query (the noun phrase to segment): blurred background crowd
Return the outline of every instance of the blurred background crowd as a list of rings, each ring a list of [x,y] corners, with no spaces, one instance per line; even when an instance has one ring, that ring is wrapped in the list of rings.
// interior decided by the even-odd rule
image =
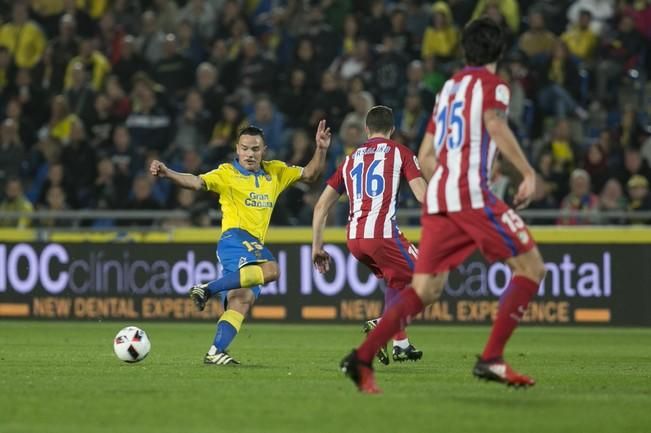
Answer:
[[[165,220],[163,225],[209,225],[208,210],[218,208],[216,196],[174,188],[147,175],[149,161],[160,158],[177,170],[199,174],[233,158],[236,132],[249,123],[264,129],[270,157],[301,166],[311,158],[316,122],[325,117],[335,133],[327,174],[364,139],[364,114],[375,103],[393,107],[396,124],[395,138],[417,152],[437,93],[447,78],[463,66],[459,32],[470,19],[487,15],[505,28],[509,47],[497,72],[512,88],[509,120],[526,153],[539,173],[539,186],[532,209],[565,210],[549,224],[627,223],[631,221],[603,216],[602,210],[651,210],[651,120],[651,94],[646,78],[651,70],[651,0],[453,0],[432,2],[416,0],[13,0],[0,3],[0,211],[103,209],[186,209],[190,217]],[[273,224],[310,224],[313,204],[320,193],[299,183],[284,195],[273,216]],[[519,180],[508,163],[497,161],[492,177],[494,192],[508,202]],[[63,226],[80,223],[65,219],[3,219],[0,212],[0,225]],[[82,220],[84,226],[143,225],[143,221]],[[416,208],[418,204],[405,192],[402,206]],[[346,211],[343,206],[335,219],[344,224]],[[579,216],[569,211],[587,210]]]

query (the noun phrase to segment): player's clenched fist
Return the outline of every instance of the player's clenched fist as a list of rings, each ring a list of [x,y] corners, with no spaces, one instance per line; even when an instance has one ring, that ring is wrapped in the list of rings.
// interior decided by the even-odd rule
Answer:
[[[153,160],[151,163],[150,168],[150,173],[154,176],[162,177],[166,177],[167,175],[167,168],[165,164],[157,160]]]
[[[330,270],[330,266],[331,258],[329,254],[325,250],[321,249],[313,249],[312,253],[312,257],[313,263],[317,270],[322,274]]]

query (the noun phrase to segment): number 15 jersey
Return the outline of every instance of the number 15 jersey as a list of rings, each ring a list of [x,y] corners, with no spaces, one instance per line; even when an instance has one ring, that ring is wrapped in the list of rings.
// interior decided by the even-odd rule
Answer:
[[[326,183],[341,194],[345,191],[349,199],[348,239],[367,239],[390,238],[398,236],[398,230],[395,218],[397,197],[400,181],[404,177],[408,182],[422,175],[416,156],[405,146],[392,140],[381,138],[371,138],[347,157]]]
[[[509,104],[510,91],[507,85],[496,75],[482,67],[467,67],[458,72],[445,83],[437,99],[427,130],[433,137],[433,145],[438,161],[437,167],[429,183],[424,206],[429,214],[433,214],[483,208],[492,198],[488,185],[492,165],[497,149],[495,144],[488,134],[483,121],[483,112],[494,109],[506,112]]]

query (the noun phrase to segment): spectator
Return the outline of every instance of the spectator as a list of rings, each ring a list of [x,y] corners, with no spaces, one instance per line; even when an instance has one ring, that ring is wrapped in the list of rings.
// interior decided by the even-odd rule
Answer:
[[[405,17],[407,30],[414,38],[413,42],[415,47],[419,47],[422,41],[422,37],[430,21],[430,14],[421,0],[406,0],[406,10]]]
[[[71,60],[68,64],[65,75],[64,84],[65,89],[69,89],[73,84],[73,70],[76,64],[82,64],[89,75],[91,85],[95,91],[100,90],[103,86],[106,75],[110,72],[111,66],[107,58],[100,52],[93,48],[93,41],[90,39],[85,39],[81,41],[79,55]]]
[[[143,57],[137,52],[135,38],[131,35],[126,35],[122,37],[119,57],[113,67],[113,73],[119,80],[122,87],[128,90],[131,88],[131,78],[138,72],[143,71],[147,71],[148,67]]]
[[[561,216],[558,221],[558,224],[567,225],[581,225],[594,223],[598,221],[598,217],[597,212],[599,208],[599,200],[597,196],[591,192],[591,182],[589,174],[584,169],[575,169],[570,176],[569,194],[561,201]]]
[[[585,155],[583,166],[586,171],[590,174],[593,184],[593,191],[601,191],[609,177],[610,173],[608,167],[607,161],[603,152],[603,151],[597,143],[591,145]]]
[[[138,98],[138,102],[133,111],[126,119],[126,124],[134,144],[139,147],[155,149],[162,153],[167,150],[169,144],[172,137],[172,121],[169,114],[157,103],[156,95],[151,87],[143,84],[136,93]]]
[[[557,40],[556,36],[546,28],[544,15],[539,11],[535,9],[529,13],[529,29],[521,35],[518,44],[520,49],[535,63],[540,63],[545,60],[552,54]]]
[[[17,133],[22,146],[27,150],[31,149],[36,140],[35,135],[35,129],[34,124],[30,121],[34,118],[28,114],[26,115],[23,114],[23,108],[20,102],[16,97],[8,101],[5,108],[5,113],[6,117],[5,121],[9,120],[13,121],[13,125]]]
[[[109,11],[102,15],[99,21],[99,31],[96,37],[97,38],[99,50],[104,53],[112,65],[115,65],[121,57],[121,51],[123,46],[122,42],[125,35],[123,31],[115,22],[115,18],[113,13]]]
[[[52,100],[51,104],[50,117],[48,123],[43,126],[39,132],[39,137],[48,136],[65,143],[69,141],[73,123],[78,121],[78,117],[74,114],[70,112],[69,106],[66,99],[63,95],[57,95]]]
[[[437,1],[432,7],[432,13],[431,24],[425,31],[421,47],[421,58],[425,59],[432,56],[436,56],[438,63],[448,63],[452,61],[458,48],[459,42],[459,31],[454,24],[449,6],[444,1]]]
[[[406,14],[404,9],[397,7],[390,13],[391,27],[389,34],[388,35],[392,40],[392,45],[397,52],[403,53],[410,58],[415,57],[418,51],[415,48],[419,45],[414,36],[407,30]]]
[[[497,4],[493,3],[492,4],[488,4],[484,12],[484,16],[489,18],[499,25],[502,29],[507,49],[515,45],[515,35],[509,26],[504,15],[502,13]]]
[[[590,11],[592,18],[590,25],[592,31],[599,36],[607,26],[609,21],[614,15],[614,0],[574,0],[567,11],[567,17],[571,24],[577,24],[581,19],[581,11]]]
[[[298,41],[294,60],[289,67],[291,71],[298,69],[302,70],[305,76],[306,85],[308,90],[313,92],[317,90],[319,86],[319,76],[322,69],[323,65],[321,64],[322,60],[318,59],[315,54],[315,50],[311,39],[303,37]],[[343,50],[342,55],[347,56],[352,55],[355,45],[355,41],[352,41],[350,50]]]
[[[157,17],[155,12],[149,10],[142,13],[142,32],[136,39],[136,45],[141,55],[150,66],[157,64],[163,58],[163,46],[165,42],[165,34],[157,25]]]
[[[537,174],[534,194],[530,203],[527,209],[544,210],[550,210],[558,208],[558,204],[551,193],[548,183],[543,178],[540,174]],[[544,223],[548,223],[546,219],[539,220],[537,218],[535,222],[539,224]]]
[[[323,73],[321,81],[321,90],[314,98],[310,112],[309,122],[311,127],[316,126],[320,120],[325,118],[333,131],[337,131],[342,121],[345,114],[348,110],[347,98],[343,91],[338,88],[335,76],[332,72],[327,71]]]
[[[69,193],[68,197],[71,204],[86,207],[91,200],[90,196],[91,192],[90,188],[96,176],[96,152],[89,144],[82,121],[77,120],[72,123],[70,138],[69,142],[63,145],[61,156],[61,162],[63,165],[66,173],[74,173],[73,182],[75,191],[73,195]]]
[[[172,32],[175,28],[178,17],[178,8],[174,0],[154,0],[152,6],[153,10],[155,11],[156,21],[156,27],[163,32],[168,33]]]
[[[46,93],[43,90],[32,78],[32,72],[30,69],[23,68],[16,70],[15,81],[15,86],[12,93],[12,97],[16,99],[21,103],[23,113],[29,113],[30,118],[35,124],[40,125],[47,120],[47,108],[48,102]]]
[[[97,28],[96,22],[92,19],[99,17],[103,13],[103,9],[100,4],[102,3],[106,4],[106,2],[99,1],[97,2],[92,2],[99,6],[94,12],[92,18],[90,15],[83,7],[77,7],[78,0],[63,0],[63,10],[61,11],[61,15],[69,15],[73,17],[75,21],[78,34],[83,38],[89,38],[96,34]]]
[[[644,46],[644,42],[641,36],[635,28],[633,18],[629,15],[623,15],[618,21],[616,30],[612,32],[608,32],[602,39],[602,59],[597,63],[596,77],[597,97],[599,101],[606,105],[610,104],[617,99],[617,93],[612,89],[617,89],[619,82],[624,71],[630,68],[635,67],[639,56]]]
[[[340,78],[346,81],[360,75],[367,77],[370,72],[370,66],[372,61],[369,43],[366,39],[361,38],[357,39],[352,53],[348,55],[342,55],[336,58],[329,69],[335,73]]]
[[[343,27],[343,33],[341,51],[342,55],[350,55],[353,53],[356,41],[359,37],[359,25],[356,16],[352,14],[350,14],[345,17]]]
[[[651,195],[649,192],[649,183],[648,179],[640,175],[636,175],[631,177],[627,183],[628,194],[630,199],[628,209],[632,211],[651,211]],[[634,224],[647,223],[648,225],[648,220],[642,220],[633,220],[630,222]]]
[[[280,89],[279,94],[277,98],[280,111],[284,114],[287,121],[286,126],[290,128],[299,128],[307,126],[308,121],[307,117],[309,111],[312,94],[308,88],[305,73],[302,69],[296,68],[291,71],[288,84]]]
[[[131,143],[131,138],[128,130],[125,125],[119,125],[113,130],[111,146],[107,153],[112,163],[115,173],[126,178],[131,178],[142,165],[142,156]]]
[[[111,133],[118,120],[111,111],[111,101],[106,94],[102,93],[96,96],[93,108],[87,116],[87,122],[84,124],[87,125],[88,135],[90,145],[95,149],[99,149],[108,146]]]
[[[99,209],[124,209],[129,192],[130,179],[122,175],[116,175],[114,166],[110,158],[104,157],[99,160],[97,164],[97,176],[94,182],[94,190],[92,197],[94,201],[92,207]]]
[[[31,219],[29,215],[33,212],[33,205],[24,194],[21,181],[17,178],[10,178],[5,184],[5,195],[4,199],[0,204],[0,215],[4,212],[22,212],[24,215],[16,219],[4,217],[0,219],[0,226],[6,227],[25,228],[29,227],[31,223]]]
[[[396,128],[405,136],[406,140],[404,144],[417,153],[425,133],[429,117],[429,113],[423,109],[420,94],[412,90],[405,96],[404,103],[401,109],[396,112]]]
[[[199,90],[190,90],[185,99],[185,103],[181,113],[178,117],[176,123],[176,134],[174,138],[174,144],[181,149],[198,149],[204,145],[208,140],[210,132],[211,120],[210,113],[204,109],[204,103]]]
[[[207,160],[215,165],[227,160],[234,151],[238,132],[248,125],[238,104],[232,100],[227,100],[223,107],[221,119],[214,125],[209,145]]]
[[[348,113],[347,113],[341,125],[340,134],[341,135],[348,125],[353,124],[361,131],[363,131],[365,127],[365,123],[366,115],[371,107],[372,108],[375,103],[374,99],[371,93],[367,91],[358,91],[360,92],[349,93],[348,99],[350,105],[354,110]]]
[[[570,53],[585,62],[590,62],[593,58],[598,42],[598,35],[591,29],[592,12],[586,9],[580,11],[578,21],[560,37],[566,43]]]
[[[644,159],[643,159],[639,150],[633,148],[629,148],[624,151],[624,161],[623,166],[619,173],[618,178],[623,185],[628,185],[628,181],[635,175],[640,175],[648,180],[651,179],[651,169]]]
[[[0,130],[0,185],[3,185],[6,179],[21,176],[23,165],[26,161],[25,154],[25,150],[19,132],[18,126],[13,118],[6,118],[2,123]]]
[[[196,89],[200,92],[205,108],[209,113],[211,122],[215,122],[221,114],[225,98],[225,90],[219,83],[218,70],[211,63],[203,62],[196,68]]]
[[[216,20],[215,10],[210,2],[205,0],[190,0],[180,11],[178,18],[178,22],[186,21],[190,24],[192,28],[197,29],[198,34],[205,42],[212,38]]]
[[[389,18],[386,13],[384,2],[383,0],[371,0],[370,5],[370,12],[365,17],[362,27],[362,35],[368,40],[370,44],[379,44],[382,42],[382,38],[386,31],[391,25]]]
[[[408,93],[416,90],[420,95],[423,106],[425,110],[430,111],[433,109],[435,98],[437,92],[433,90],[431,82],[432,78],[432,75],[425,76],[425,70],[423,62],[418,60],[414,60],[409,63],[407,70],[407,82],[405,92]],[[426,60],[426,62],[430,61],[434,61],[432,57],[431,60]],[[436,67],[432,65],[432,71]]]
[[[311,139],[307,132],[303,129],[296,129],[292,135],[291,144],[283,159],[289,165],[294,165],[303,167],[309,163],[313,152]],[[290,218],[297,219],[304,205],[304,194],[310,189],[307,185],[299,182],[295,184],[286,191],[285,198],[286,209]]]
[[[176,30],[177,40],[179,52],[182,56],[188,59],[192,62],[193,67],[196,67],[205,57],[203,46],[204,45],[200,38],[194,30],[190,22],[186,20],[180,21]]]
[[[27,4],[21,1],[17,1],[13,3],[12,14],[12,20],[4,24],[0,28],[0,46],[6,47],[13,57],[17,67],[31,69],[40,61],[44,53],[47,42],[39,26],[33,21],[29,19],[28,8]]]
[[[474,11],[472,15],[472,19],[478,18],[486,13],[486,9],[493,5],[497,6],[498,10],[505,19],[511,32],[516,33],[518,32],[520,23],[520,16],[519,5],[516,0],[479,0],[476,4]]]
[[[110,105],[110,112],[113,117],[120,120],[125,120],[131,111],[131,102],[127,96],[117,77],[113,75],[107,78],[106,89],[106,96],[108,97]],[[137,73],[134,78],[138,75]]]
[[[558,171],[562,171],[568,173],[576,166],[576,159],[577,147],[576,143],[572,140],[571,136],[570,123],[566,120],[558,120],[552,133],[552,136],[549,141],[548,148],[552,156],[553,164]]]
[[[58,93],[63,90],[64,84],[65,73],[67,66],[70,62],[77,54],[79,50],[79,43],[76,32],[76,24],[73,15],[65,14],[60,19],[58,36],[51,40],[46,50],[45,58],[44,85],[51,92]]]
[[[254,112],[249,118],[249,124],[254,125],[262,129],[264,133],[267,150],[273,155],[277,156],[284,152],[283,146],[284,118],[274,107],[269,97],[263,96],[256,101]]]
[[[72,79],[71,86],[66,90],[65,94],[68,105],[73,113],[78,117],[85,121],[88,119],[92,112],[94,106],[95,92],[92,87],[88,84],[84,67],[81,63],[75,63],[72,67]]]
[[[611,178],[606,182],[601,190],[601,193],[599,198],[600,202],[600,210],[605,212],[614,211],[625,211],[627,208],[627,201],[620,183],[617,179]],[[626,219],[620,217],[604,216],[601,220],[601,224],[622,224],[626,222]]]
[[[130,210],[138,210],[142,211],[149,210],[159,210],[161,207],[159,203],[153,198],[151,180],[147,175],[140,175],[134,179],[131,196],[126,205],[126,208]],[[124,221],[125,225],[137,226],[142,227],[147,227],[152,225],[155,220],[147,218],[145,219],[136,219]]]
[[[66,200],[66,193],[61,187],[57,186],[52,186],[46,190],[46,199],[44,204],[40,208],[40,210],[55,211],[64,211],[69,210],[69,206]],[[41,218],[38,224],[42,227],[57,228],[72,226],[73,220],[65,218],[56,218],[50,217],[48,218]]]
[[[153,74],[156,81],[162,85],[171,98],[177,98],[193,84],[193,67],[191,61],[183,56],[177,51],[177,40],[175,34],[168,34],[165,38],[163,58],[157,62],[153,69]]]
[[[552,153],[546,152],[540,156],[538,163],[538,170],[544,182],[546,193],[550,195],[555,203],[559,203],[561,199],[565,196],[567,189],[567,175],[560,165],[554,163]]]
[[[585,120],[589,117],[587,111],[578,104],[580,85],[580,79],[576,65],[568,56],[567,46],[561,41],[557,41],[550,59],[543,62],[542,73],[539,80],[541,87],[538,96],[539,103],[542,109],[547,113],[559,118],[564,118],[570,114],[575,114],[580,120]]]
[[[408,63],[408,59],[399,51],[395,49],[393,40],[390,35],[383,36],[383,42],[379,49],[380,53],[372,68],[372,86],[379,97],[379,102],[390,107],[397,107],[401,104],[404,93],[404,87],[406,79],[405,68]]]
[[[268,58],[262,53],[260,53],[257,41],[252,36],[248,36],[243,39],[241,56],[238,75],[241,85],[255,94],[264,93],[271,93],[273,89],[275,69],[275,65],[272,60]]]

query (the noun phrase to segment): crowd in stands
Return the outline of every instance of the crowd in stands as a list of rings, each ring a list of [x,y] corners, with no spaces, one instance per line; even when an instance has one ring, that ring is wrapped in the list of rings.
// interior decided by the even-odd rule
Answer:
[[[616,217],[605,220],[600,210],[651,210],[651,92],[645,80],[651,71],[651,0],[453,0],[432,2],[417,0],[0,0],[0,211],[100,209],[187,209],[193,217],[165,223],[210,225],[206,210],[218,207],[216,196],[178,189],[148,177],[146,168],[152,159],[161,159],[177,170],[199,174],[233,158],[236,131],[251,123],[264,129],[269,157],[302,166],[311,158],[315,125],[324,117],[335,133],[327,171],[331,173],[342,158],[364,140],[364,114],[375,103],[393,107],[397,127],[394,138],[417,152],[438,90],[449,76],[464,66],[459,37],[462,27],[473,18],[486,15],[504,27],[509,46],[497,72],[511,87],[510,124],[539,174],[539,186],[532,209],[564,209],[556,224],[624,223]],[[274,224],[310,224],[312,207],[319,192],[299,183],[285,195],[273,217]],[[493,192],[508,201],[519,181],[506,161],[497,161],[492,177]],[[31,219],[3,220],[0,213],[0,225],[28,226]],[[50,219],[30,223],[42,226],[61,226],[70,221]],[[405,192],[402,206],[418,206]],[[115,221],[86,221],[90,225],[115,225]],[[570,211],[578,209],[591,211],[577,216]],[[345,223],[345,209],[336,218]]]

